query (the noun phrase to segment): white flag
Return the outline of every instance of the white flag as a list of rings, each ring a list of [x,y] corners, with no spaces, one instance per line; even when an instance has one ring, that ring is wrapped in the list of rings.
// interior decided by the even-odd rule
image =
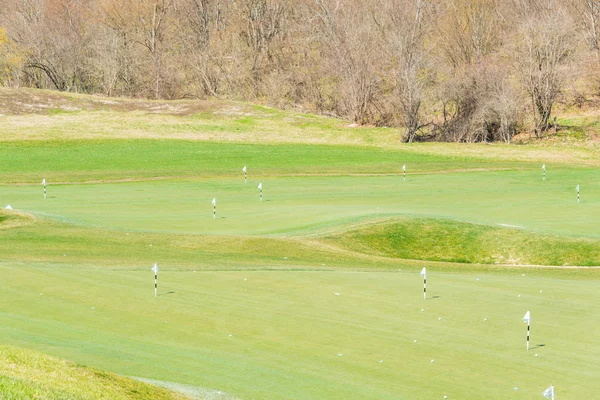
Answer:
[[[44,185],[45,187],[46,183],[45,178],[44,180],[43,178],[42,185]]]
[[[542,394],[545,398],[553,398],[554,396],[554,392],[553,385],[552,385],[546,389]]]
[[[13,208],[9,205],[8,205],[4,208],[8,210],[13,210]]]
[[[247,171],[247,169],[245,165],[242,170],[245,174]]]
[[[152,270],[156,275],[158,271],[158,267],[156,263],[155,263],[151,270]]]
[[[523,316],[523,321],[527,323],[530,323],[530,311],[527,311],[524,317]]]
[[[403,165],[402,169],[405,173],[406,169],[406,165]]]
[[[581,186],[577,185],[576,190],[578,193],[580,191],[580,187]]]
[[[259,183],[258,188],[259,189],[263,190],[262,189],[262,183]]]
[[[212,203],[213,206],[216,206],[216,198],[213,198]]]
[[[543,170],[545,171],[546,167],[545,164],[543,164],[542,169]]]
[[[426,267],[424,267],[421,272],[420,275],[421,276],[425,278],[426,278]]]

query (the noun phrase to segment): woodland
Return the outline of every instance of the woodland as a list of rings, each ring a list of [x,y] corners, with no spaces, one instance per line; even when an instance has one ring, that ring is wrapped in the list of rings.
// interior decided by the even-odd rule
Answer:
[[[70,92],[152,99],[222,99],[241,100],[345,118],[357,125],[398,127],[403,142],[431,140],[457,142],[511,141],[516,134],[526,132],[539,138],[556,129],[556,109],[590,107],[600,92],[600,0],[127,0],[0,0],[0,86],[48,89]]]

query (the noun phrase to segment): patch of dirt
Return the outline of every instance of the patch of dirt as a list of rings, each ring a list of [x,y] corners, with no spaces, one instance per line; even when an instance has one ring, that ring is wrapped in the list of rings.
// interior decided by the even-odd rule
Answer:
[[[234,105],[230,102],[210,100],[184,100],[164,101],[142,100],[122,98],[105,98],[101,96],[54,92],[47,90],[39,90],[23,88],[0,88],[0,116],[30,114],[49,114],[72,113],[80,111],[108,111],[129,112],[134,111],[155,114],[162,114],[186,116],[205,112],[218,113],[222,115],[245,116],[253,115],[248,107],[242,104]]]

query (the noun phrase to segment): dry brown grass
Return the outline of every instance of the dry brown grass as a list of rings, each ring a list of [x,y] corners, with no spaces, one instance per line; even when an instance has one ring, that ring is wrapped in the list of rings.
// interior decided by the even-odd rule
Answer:
[[[542,163],[562,163],[600,166],[600,144],[594,130],[590,130],[590,140],[582,141],[553,140],[529,141],[526,145],[443,143],[424,143],[404,144],[400,142],[398,129],[349,126],[348,121],[319,116],[288,112],[229,101],[202,101],[198,100],[156,101],[101,97],[76,94],[66,94],[41,90],[0,88],[0,116],[0,141],[36,140],[97,139],[169,139],[250,143],[291,143],[370,146],[408,151],[423,154],[440,154],[459,157],[471,157],[489,160],[518,161],[536,161]]]

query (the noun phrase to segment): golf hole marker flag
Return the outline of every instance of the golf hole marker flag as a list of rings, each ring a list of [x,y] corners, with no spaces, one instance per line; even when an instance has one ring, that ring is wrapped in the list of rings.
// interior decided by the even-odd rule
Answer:
[[[424,281],[424,300],[426,300],[426,267],[423,267],[422,272],[421,270],[420,276],[423,277]]]
[[[212,202],[213,208],[213,219],[217,218],[216,217],[216,198],[213,198]]]
[[[260,191],[260,200],[262,203],[263,196],[263,192],[262,183],[259,183],[258,188]]]
[[[527,328],[526,345],[526,349],[529,350],[530,344],[530,321],[531,323],[530,311],[527,311],[524,317],[523,318],[523,322],[526,322],[527,324]]]
[[[546,167],[544,163],[542,166],[543,178],[544,182],[546,178]]]
[[[577,196],[577,201],[579,205],[580,202],[580,186],[578,185],[576,186]]]
[[[47,191],[46,190],[46,180],[44,179],[43,178],[42,182],[44,194],[44,198],[46,198]]]
[[[406,176],[406,165],[403,165],[402,169],[403,173],[403,180],[405,180]]]
[[[154,273],[154,295],[156,298],[157,294],[157,281],[158,267],[156,263],[155,263],[151,269]]]
[[[550,398],[553,400],[554,400],[554,389],[552,384],[551,386],[546,389],[542,394],[545,398]]]
[[[244,180],[246,184],[247,182],[247,168],[245,165],[242,170],[244,173]]]

